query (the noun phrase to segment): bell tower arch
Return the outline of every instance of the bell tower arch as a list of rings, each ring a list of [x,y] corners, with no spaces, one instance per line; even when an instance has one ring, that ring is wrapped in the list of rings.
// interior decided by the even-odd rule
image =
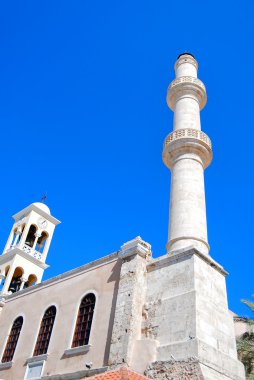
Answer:
[[[48,207],[45,203],[37,202],[36,201],[13,216],[14,223],[2,254],[0,257],[0,282],[2,282],[0,294],[2,295],[16,292],[25,288],[41,282],[44,271],[49,266],[45,263],[53,235],[55,226],[61,222],[52,216]]]

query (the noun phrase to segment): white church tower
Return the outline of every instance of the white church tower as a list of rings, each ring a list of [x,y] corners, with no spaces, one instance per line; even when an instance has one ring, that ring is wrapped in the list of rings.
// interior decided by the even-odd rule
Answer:
[[[0,258],[0,276],[2,284],[1,295],[5,295],[13,293],[33,285],[41,282],[44,271],[49,266],[45,263],[55,226],[61,222],[55,218],[50,214],[50,210],[45,203],[37,202],[30,205],[13,216],[14,220],[14,224],[12,228],[4,250]]]

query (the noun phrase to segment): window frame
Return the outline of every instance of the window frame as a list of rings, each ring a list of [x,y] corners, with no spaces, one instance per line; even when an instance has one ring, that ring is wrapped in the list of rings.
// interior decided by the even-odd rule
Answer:
[[[25,373],[24,380],[38,380],[36,379],[40,380],[43,374],[45,364],[45,360],[41,360],[37,361],[32,361],[28,363],[27,364]],[[27,377],[28,375],[29,368],[34,367],[37,365],[37,366],[41,365],[41,372],[40,377],[31,377],[29,378]]]
[[[3,350],[1,357],[1,361],[0,364],[5,364],[10,363],[12,362],[15,355],[20,337],[21,332],[24,324],[24,316],[22,315],[20,315],[13,320],[15,321],[13,321],[4,345]],[[15,346],[11,358],[7,357],[11,360],[4,361],[5,353],[7,349],[7,345],[12,342],[9,342],[13,328],[14,328],[14,323],[21,318],[22,318],[22,322],[21,326],[19,330],[18,337],[17,337]]]
[[[47,355],[51,340],[53,331],[55,325],[58,312],[58,308],[55,304],[51,304],[51,305],[47,307],[42,316],[40,320],[39,326],[35,340],[33,352],[32,350],[32,358],[35,358],[42,355]],[[55,313],[51,331],[48,341],[47,348],[46,352],[37,354],[37,356],[35,353],[37,349],[38,351],[37,344],[39,343],[39,339],[38,341],[41,331],[42,325],[46,312],[53,307],[55,308]]]
[[[93,328],[94,323],[96,307],[98,300],[97,292],[94,291],[94,290],[90,290],[84,294],[79,301],[79,303],[76,312],[76,317],[74,320],[74,324],[71,339],[70,345],[70,349],[66,351],[79,351],[79,349],[85,352],[88,351],[91,346],[92,326]],[[80,315],[80,311],[82,303],[85,297],[90,296],[88,295],[93,295],[94,299],[91,324],[88,339],[88,341],[81,345],[74,345],[76,332],[78,324],[78,320]],[[89,349],[82,349],[82,347],[86,347]]]

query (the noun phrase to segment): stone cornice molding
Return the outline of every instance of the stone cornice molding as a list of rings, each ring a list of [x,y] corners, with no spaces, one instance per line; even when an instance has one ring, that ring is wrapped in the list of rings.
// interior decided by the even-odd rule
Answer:
[[[192,240],[200,242],[204,244],[208,249],[209,252],[210,248],[210,247],[205,238],[199,238],[192,236],[180,236],[176,238],[169,241],[166,246],[168,252],[171,246],[171,245],[177,241],[182,240]]]
[[[13,361],[10,362],[0,363],[0,371],[3,370],[5,370],[11,368],[13,364]]]
[[[68,357],[79,355],[86,353],[90,350],[91,346],[91,344],[87,344],[89,345],[85,345],[77,347],[66,349],[64,352],[63,358]]]
[[[82,378],[92,377],[100,374],[107,371],[108,369],[108,367],[106,365],[105,367],[101,367],[93,369],[82,370],[69,373],[52,375],[46,375],[41,377],[41,380],[78,380]]]
[[[55,218],[51,215],[47,213],[40,208],[35,205],[36,204],[31,204],[19,212],[14,215],[13,216],[13,217],[16,223],[20,218],[27,216],[31,211],[35,211],[35,212],[51,222],[55,225],[57,225],[61,223],[58,219]]]
[[[206,89],[202,81],[194,77],[188,76],[182,76],[172,81],[168,88],[167,95],[167,103],[170,108],[174,111],[175,105],[178,100],[186,97],[190,97],[196,100],[199,104],[200,109],[203,109],[206,103],[207,99],[206,93]]]
[[[212,156],[211,141],[209,137],[203,132],[198,130],[185,128],[187,129],[182,129],[176,130],[169,134],[166,138],[164,142],[163,157],[163,161],[170,170],[174,164],[178,159],[182,158],[186,158],[186,154],[189,158],[199,160],[205,169],[212,161]]]
[[[118,257],[117,251],[107,256],[101,258],[79,267],[66,272],[57,276],[51,278],[38,284],[32,286],[21,290],[12,294],[5,296],[7,301],[21,297],[25,296],[28,293],[36,292],[42,288],[51,286],[62,281],[64,281],[74,277],[78,276],[83,273],[97,268],[113,261],[117,261]]]
[[[195,255],[197,256],[223,275],[227,277],[228,273],[224,268],[208,255],[201,252],[191,246],[190,247],[182,249],[172,252],[172,254],[163,256],[153,260],[147,264],[147,272],[151,271],[156,270],[169,265],[173,265],[176,262],[190,258],[190,257]]]
[[[26,360],[26,364],[31,363],[39,362],[44,361],[46,361],[49,355],[48,353],[44,354],[31,357]]]
[[[24,258],[43,269],[47,269],[49,266],[33,256],[26,253],[21,249],[19,247],[15,247],[11,249],[7,251],[7,252],[0,256],[0,263],[2,264],[10,260],[16,255],[18,255]]]
[[[151,245],[143,240],[142,240],[140,236],[137,236],[136,238],[123,244],[118,254],[120,258],[124,258],[135,255],[138,255],[146,259],[151,257]]]

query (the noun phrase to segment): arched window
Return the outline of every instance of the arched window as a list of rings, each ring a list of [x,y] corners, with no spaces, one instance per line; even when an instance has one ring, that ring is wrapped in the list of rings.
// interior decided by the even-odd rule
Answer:
[[[29,229],[26,239],[25,244],[32,248],[33,247],[36,236],[35,236],[37,229],[37,227],[36,226],[32,224]]]
[[[42,319],[38,336],[33,356],[37,356],[39,355],[46,354],[47,352],[48,347],[53,327],[56,314],[56,307],[54,306],[50,306],[46,311]]]
[[[91,293],[85,296],[82,300],[79,309],[74,335],[72,345],[73,348],[76,347],[87,345],[89,341],[90,332],[92,323],[93,316],[95,304],[95,295]]]
[[[9,362],[11,362],[13,358],[17,344],[22,326],[23,324],[23,317],[18,317],[14,322],[11,329],[4,352],[2,359],[2,363]]]

